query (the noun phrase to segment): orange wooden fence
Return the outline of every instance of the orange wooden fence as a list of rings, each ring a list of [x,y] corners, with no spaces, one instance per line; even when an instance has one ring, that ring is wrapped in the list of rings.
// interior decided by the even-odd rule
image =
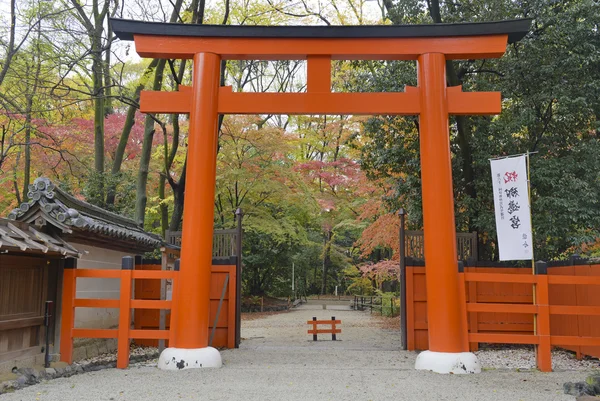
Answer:
[[[72,259],[65,264],[63,288],[61,334],[60,348],[61,352],[61,361],[72,363],[73,359],[73,338],[117,338],[117,368],[126,368],[129,363],[129,357],[130,339],[169,339],[169,330],[149,330],[131,329],[131,309],[171,309],[171,301],[163,300],[138,300],[132,299],[132,288],[133,280],[139,279],[150,280],[172,279],[175,287],[177,283],[178,271],[160,271],[134,270],[135,263],[133,257],[123,257],[122,270],[76,269],[76,260]],[[119,324],[117,329],[100,329],[74,328],[75,312],[76,307],[95,308],[119,308]],[[88,299],[76,298],[76,278],[120,279],[120,299]]]
[[[335,325],[342,324],[341,320],[336,320],[335,317],[332,317],[331,320],[318,320],[315,316],[312,320],[307,321],[307,324],[312,325],[312,329],[308,329],[308,334],[313,334],[313,341],[317,341],[317,334],[332,334],[332,340],[336,342],[336,334],[341,334],[342,330]],[[331,328],[325,329],[318,329],[317,325],[330,325]]]
[[[505,343],[536,344],[538,349],[538,367],[545,372],[551,369],[550,348],[554,346],[569,349],[581,354],[600,356],[600,292],[597,287],[600,283],[600,265],[586,265],[548,268],[546,274],[531,275],[531,269],[467,267],[460,277],[460,284],[463,288],[465,311],[468,317],[469,342],[473,351],[481,343]],[[407,345],[410,350],[428,348],[426,288],[424,267],[406,267],[407,291]],[[534,316],[537,316],[537,333],[533,331]],[[533,301],[534,284],[536,295],[535,305]]]
[[[213,265],[212,269],[210,289],[210,308],[209,333],[212,332],[227,275],[229,275],[213,340],[211,346],[219,348],[235,348],[235,326],[236,272],[236,265],[227,265]],[[134,328],[138,330],[143,329],[149,329],[154,330],[159,328],[159,310],[143,309],[134,311]],[[160,299],[160,282],[153,280],[139,280],[135,286],[135,299],[156,300]],[[135,339],[137,344],[149,346],[158,346],[158,339]],[[161,265],[146,265],[136,266],[136,269],[151,270],[161,270]],[[170,313],[167,313],[165,321],[167,331],[170,327]]]

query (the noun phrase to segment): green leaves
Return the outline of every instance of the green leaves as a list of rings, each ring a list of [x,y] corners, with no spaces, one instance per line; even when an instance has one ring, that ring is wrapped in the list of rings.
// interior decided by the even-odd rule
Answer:
[[[458,231],[478,230],[483,246],[483,258],[494,259],[495,227],[488,158],[531,151],[540,151],[532,159],[533,211],[536,258],[557,258],[567,250],[598,235],[600,225],[598,143],[600,107],[600,36],[597,28],[600,22],[597,2],[590,0],[559,2],[536,0],[523,3],[499,0],[439,3],[442,22],[468,22],[533,17],[532,32],[520,42],[508,46],[505,56],[496,60],[454,62],[454,67],[465,91],[500,91],[503,96],[503,112],[497,117],[471,117],[467,119],[468,133],[468,147],[458,141],[456,120],[451,119],[451,143],[452,147],[456,221]],[[402,206],[408,210],[409,224],[416,229],[421,227],[418,145],[417,125],[413,118],[376,117],[363,124],[363,132],[370,140],[363,149],[363,165],[370,177],[379,179],[394,190],[388,201],[389,210],[393,211]],[[369,71],[375,77],[361,81],[371,86],[360,90],[388,90],[390,81],[409,82],[415,79],[414,68],[409,65],[393,68],[383,64]],[[388,16],[396,23],[431,22],[425,2],[399,0]],[[471,178],[463,167],[467,159],[474,173]]]

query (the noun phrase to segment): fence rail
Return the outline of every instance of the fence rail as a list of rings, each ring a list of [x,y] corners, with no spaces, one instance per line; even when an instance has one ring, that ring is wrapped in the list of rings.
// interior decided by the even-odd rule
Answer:
[[[237,256],[237,245],[238,229],[225,229],[223,230],[214,230],[213,239],[213,258],[217,259],[224,258],[229,258],[232,256]],[[181,247],[182,231],[166,231],[166,242],[171,245],[178,247]]]
[[[400,297],[389,297],[389,300],[381,296],[354,296],[351,306],[354,310],[361,310],[359,311],[370,310],[371,314],[374,310],[382,315],[393,317],[395,316],[399,316],[400,312]]]
[[[70,364],[73,360],[73,338],[117,338],[117,368],[124,369],[129,365],[129,351],[131,339],[169,339],[169,330],[143,330],[131,328],[131,309],[171,309],[171,301],[163,300],[140,300],[132,299],[132,287],[135,279],[146,279],[175,280],[178,275],[178,269],[167,271],[154,271],[134,270],[135,266],[134,258],[127,256],[122,259],[122,270],[76,269],[76,259],[67,259],[64,272],[63,297],[63,316],[60,345],[61,353],[61,360]],[[102,329],[74,328],[75,307],[100,308],[119,308],[119,322],[118,329]],[[76,298],[76,288],[77,278],[115,278],[120,279],[120,299],[88,299]]]
[[[477,243],[477,232],[472,232],[470,233],[456,233],[457,249],[458,260],[478,260]],[[405,233],[405,256],[417,259],[424,259],[424,235],[423,231],[415,231],[407,230]]]
[[[520,314],[534,314],[536,331],[532,334],[471,333],[468,334],[468,341],[472,343],[494,343],[533,344],[537,345],[536,360],[538,369],[544,372],[552,371],[552,363],[551,346],[600,346],[600,337],[590,337],[566,335],[552,335],[550,328],[550,318],[554,315],[581,315],[596,316],[600,315],[600,306],[550,305],[549,296],[549,285],[575,285],[596,286],[600,285],[600,277],[586,277],[559,275],[547,276],[547,264],[543,262],[536,262],[536,275],[519,275],[496,273],[460,273],[461,294],[467,312],[482,312]],[[487,303],[467,302],[465,288],[466,284],[474,282],[499,283],[516,283],[533,284],[535,296],[532,304],[504,303]]]

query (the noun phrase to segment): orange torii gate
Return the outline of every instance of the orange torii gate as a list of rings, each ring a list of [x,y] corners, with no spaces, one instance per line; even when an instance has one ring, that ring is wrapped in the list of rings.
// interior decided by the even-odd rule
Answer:
[[[463,92],[461,87],[446,87],[446,60],[502,57],[507,45],[522,38],[529,31],[530,19],[485,23],[390,26],[221,26],[156,23],[111,19],[113,31],[121,40],[133,40],[140,57],[171,59],[193,59],[192,87],[180,87],[180,92],[141,92],[141,111],[148,113],[189,113],[190,119],[180,278],[173,306],[171,346],[160,355],[159,368],[221,367],[220,353],[208,346],[210,272],[213,225],[218,114],[282,114],[419,115],[421,168],[428,302],[429,340],[430,351],[420,353],[415,368],[445,373],[464,373],[481,371],[475,355],[468,352],[466,312],[461,306],[456,254],[454,209],[448,115],[497,114],[501,112],[501,95],[496,92]],[[307,93],[233,93],[231,87],[220,87],[220,61],[241,59],[260,60],[307,59]],[[331,93],[331,60],[418,60],[418,87],[407,86],[404,93]]]

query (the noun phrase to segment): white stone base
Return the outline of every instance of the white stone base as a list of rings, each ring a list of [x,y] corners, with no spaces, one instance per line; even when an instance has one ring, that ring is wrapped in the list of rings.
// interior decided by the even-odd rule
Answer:
[[[221,356],[218,350],[212,347],[206,347],[195,349],[171,348],[164,349],[159,358],[158,363],[158,368],[165,370],[177,370],[199,368],[218,368],[222,367],[222,361]]]
[[[415,363],[415,369],[420,370],[429,370],[437,373],[446,374],[458,374],[481,373],[481,368],[479,362],[475,354],[470,352],[456,353],[448,353],[427,351],[423,351],[418,356]]]

